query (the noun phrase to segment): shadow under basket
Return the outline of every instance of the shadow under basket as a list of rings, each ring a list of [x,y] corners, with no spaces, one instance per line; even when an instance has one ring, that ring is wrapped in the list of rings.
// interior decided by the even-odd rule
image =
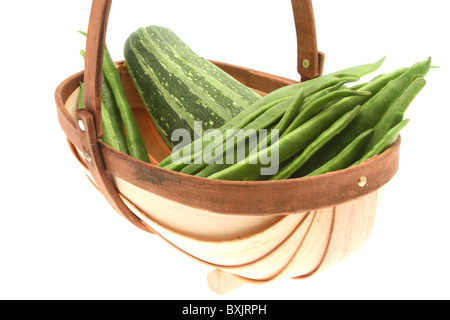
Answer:
[[[153,124],[130,78],[123,62],[117,64],[127,96],[138,121],[153,164],[146,164],[116,151],[102,143],[98,142],[105,166],[110,178],[124,203],[133,214],[148,227],[147,231],[155,233],[172,246],[187,255],[216,269],[207,276],[210,289],[218,293],[225,293],[246,283],[261,284],[284,278],[304,279],[340,261],[362,247],[369,238],[374,224],[378,203],[383,187],[397,172],[399,159],[400,139],[389,149],[381,155],[373,158],[356,167],[315,177],[269,182],[235,182],[210,180],[187,175],[157,167],[156,164],[171,153]],[[85,147],[79,132],[76,117],[79,84],[85,73],[81,72],[65,80],[58,88],[56,94],[59,121],[67,136],[71,150],[92,182],[96,186],[85,158]],[[261,72],[218,62],[213,63],[252,89],[265,93],[298,82]]]

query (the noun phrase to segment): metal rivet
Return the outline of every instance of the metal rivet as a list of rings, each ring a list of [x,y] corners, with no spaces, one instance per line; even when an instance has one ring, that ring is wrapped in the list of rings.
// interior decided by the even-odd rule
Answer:
[[[308,69],[310,66],[310,61],[308,59],[304,59],[302,63],[303,67],[306,69]]]
[[[358,185],[360,188],[364,188],[367,185],[368,181],[367,177],[363,176],[364,177],[359,178]]]
[[[80,128],[84,133],[86,129],[83,121],[81,120],[79,120],[78,123],[79,128]]]
[[[87,151],[85,153],[85,159],[87,162],[91,162],[92,160],[91,154]]]

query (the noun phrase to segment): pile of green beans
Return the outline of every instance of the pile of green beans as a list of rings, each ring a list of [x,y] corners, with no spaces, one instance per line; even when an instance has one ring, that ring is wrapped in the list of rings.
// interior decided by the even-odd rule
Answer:
[[[348,87],[349,83],[358,81],[361,77],[376,71],[384,63],[384,58],[376,63],[359,66],[343,70],[305,82],[282,88],[269,94],[219,129],[224,139],[212,140],[207,134],[202,141],[197,141],[175,152],[176,158],[169,157],[161,163],[160,167],[209,179],[241,181],[277,180],[320,175],[354,166],[382,153],[394,143],[402,130],[410,121],[404,119],[407,109],[426,84],[425,78],[431,67],[431,57],[408,68],[402,68],[388,74],[382,74],[375,77],[370,81]],[[253,129],[257,131],[263,129],[277,129],[279,134],[277,140],[269,134],[254,146],[250,146],[248,137],[227,136],[223,133],[230,129]],[[278,173],[271,176],[264,176],[261,169],[269,166],[262,159],[276,150],[278,154]],[[205,150],[221,150],[208,162],[192,162],[199,159]],[[236,155],[238,150],[243,144],[245,148],[245,159],[238,159]],[[228,152],[234,150],[234,164],[226,164]],[[202,153],[194,147],[200,143]],[[175,162],[171,159],[180,159]]]
[[[115,149],[123,153],[145,162],[150,163],[149,155],[142,137],[140,129],[133,114],[132,109],[127,99],[120,75],[112,58],[106,46],[105,49],[103,68],[102,95],[102,113],[103,135],[103,142]],[[78,109],[84,109],[84,84],[80,83],[80,92],[78,104]],[[85,53],[81,50],[81,54],[84,58]],[[85,32],[78,32],[80,33],[86,36]]]
[[[305,90],[314,86],[318,86],[320,90],[328,87],[332,84],[327,82],[333,79],[335,81],[334,85],[342,82],[344,78],[348,77],[353,78],[355,82],[361,77],[374,72],[380,68],[386,58],[384,58],[374,63],[367,64],[342,70],[334,73],[305,82],[290,86],[284,87],[271,93],[254,104],[231,120],[218,130],[224,135],[227,129],[238,129],[243,128],[257,117],[275,105],[295,96],[301,88]],[[160,167],[166,168],[171,170],[180,171],[184,168],[183,163],[194,159],[194,149],[195,141],[193,143],[181,149],[176,151],[159,164]],[[211,135],[205,135],[201,146],[206,149],[207,145],[224,143],[219,141],[210,142]],[[177,158],[182,159],[177,163],[173,163],[173,158]],[[187,152],[188,156],[183,157]]]

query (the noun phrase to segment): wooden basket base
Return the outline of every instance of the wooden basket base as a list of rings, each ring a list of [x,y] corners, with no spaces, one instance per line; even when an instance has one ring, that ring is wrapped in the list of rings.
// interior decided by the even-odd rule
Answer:
[[[217,294],[223,295],[246,284],[261,285],[285,278],[300,279],[308,278],[332,265],[339,263],[343,259],[361,249],[369,238],[374,224],[379,199],[383,189],[376,192],[350,202],[331,208],[307,213],[302,222],[286,241],[266,256],[250,264],[236,267],[226,267],[215,265],[199,259],[178,247],[156,231],[154,233],[177,250],[200,262],[216,268],[207,275],[207,281],[210,289]],[[122,199],[129,208],[152,226],[147,216],[121,195]],[[87,177],[94,187],[98,189],[86,167],[80,162]],[[238,274],[249,274],[250,268],[255,278],[261,277],[261,279],[252,279]],[[281,267],[272,270],[273,263],[283,261]],[[79,160],[79,155],[74,146],[70,144],[74,154]],[[263,275],[269,275],[266,279]]]

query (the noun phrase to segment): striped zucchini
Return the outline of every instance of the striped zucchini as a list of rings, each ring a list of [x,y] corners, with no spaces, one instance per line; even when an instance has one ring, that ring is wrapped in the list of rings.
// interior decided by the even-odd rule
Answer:
[[[171,140],[172,134],[176,129],[187,129],[194,139],[194,121],[202,121],[204,130],[213,129],[218,129],[242,111],[261,98],[261,96],[239,82],[210,62],[195,53],[169,29],[155,26],[139,29],[128,38],[125,45],[125,58],[129,73],[150,115],[158,130],[170,148],[174,148],[174,144]]]

